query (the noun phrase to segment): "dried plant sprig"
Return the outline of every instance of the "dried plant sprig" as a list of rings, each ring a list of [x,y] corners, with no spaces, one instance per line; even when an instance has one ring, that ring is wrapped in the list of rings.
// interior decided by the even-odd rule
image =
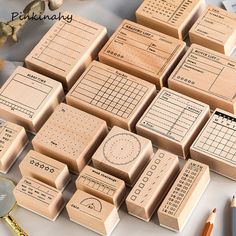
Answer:
[[[40,0],[35,0],[31,2],[24,8],[23,12],[23,16],[24,17],[20,16],[13,20],[5,23],[4,22],[0,22],[0,48],[7,41],[8,37],[10,37],[11,36],[14,41],[17,41],[17,34],[24,26],[31,16],[39,16],[43,14],[45,10],[45,2],[48,2],[48,6],[50,10],[55,10],[59,8],[63,3],[63,0],[46,0],[48,1]]]

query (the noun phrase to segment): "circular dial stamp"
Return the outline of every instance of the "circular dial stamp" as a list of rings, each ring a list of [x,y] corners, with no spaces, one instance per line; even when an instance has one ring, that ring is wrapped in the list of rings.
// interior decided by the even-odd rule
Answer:
[[[125,165],[135,160],[139,155],[141,151],[141,144],[139,140],[134,135],[125,133],[121,133],[113,136],[108,139],[104,145],[103,150],[103,154],[107,161],[113,164],[118,165]]]

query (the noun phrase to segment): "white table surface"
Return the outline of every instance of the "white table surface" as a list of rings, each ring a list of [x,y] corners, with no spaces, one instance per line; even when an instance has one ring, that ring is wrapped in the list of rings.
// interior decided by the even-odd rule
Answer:
[[[121,220],[113,232],[112,236],[130,235],[137,236],[158,236],[156,235],[167,236],[179,235],[188,236],[200,236],[205,221],[212,208],[217,207],[217,216],[213,236],[230,236],[230,209],[229,205],[232,195],[236,193],[236,182],[211,172],[211,181],[208,187],[197,206],[183,231],[179,233],[172,232],[159,226],[157,220],[156,213],[149,223],[144,222],[132,216],[128,215],[124,203],[119,213]],[[124,18],[135,20],[134,12],[143,0],[64,0],[64,5],[59,10],[62,12],[66,10],[88,18],[106,26],[110,35],[117,27]],[[92,236],[98,235],[81,226],[69,221],[65,208],[61,214],[55,222],[51,222],[35,214],[18,206],[12,213],[16,220],[25,230],[31,236],[53,236],[51,235],[63,236],[67,235],[74,236],[81,235]],[[0,50],[0,57],[5,59],[17,61],[23,61],[25,57],[47,31],[53,22],[50,21],[36,22],[28,24],[19,37],[19,42],[15,44],[9,43]],[[0,0],[0,21],[8,21],[11,17],[11,12],[21,10],[30,1],[24,0]],[[6,176],[17,182],[21,178],[18,166],[25,154],[32,146],[28,146],[10,171]],[[75,190],[75,185],[74,181],[77,176],[73,176],[73,179],[63,193],[66,203]],[[0,236],[9,236],[13,235],[4,222],[0,222]],[[222,6],[220,0],[209,0],[207,3]]]

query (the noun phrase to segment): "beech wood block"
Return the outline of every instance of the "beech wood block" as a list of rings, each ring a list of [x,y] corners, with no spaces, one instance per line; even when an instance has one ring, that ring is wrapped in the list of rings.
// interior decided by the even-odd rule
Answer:
[[[210,105],[211,109],[219,108],[223,109],[232,113],[236,113],[236,80],[235,76],[236,70],[236,60],[230,57],[226,56],[222,54],[198,45],[194,44],[189,48],[186,54],[171,75],[168,80],[168,86],[169,88]]]
[[[107,32],[105,27],[81,17],[73,15],[73,20],[69,23],[64,20],[57,21],[50,29],[26,58],[25,61],[27,67],[61,82],[66,90],[70,89],[92,60],[96,58],[98,53],[108,39]],[[63,14],[65,17],[72,14],[67,12]]]
[[[90,159],[93,154],[106,135],[108,131],[107,126],[105,121],[101,119],[65,104],[61,103],[54,112],[32,141],[33,146],[34,150],[55,159],[68,165],[69,169],[73,172],[77,173],[80,172]]]
[[[18,125],[4,120],[0,118],[0,172],[4,173],[6,174],[13,164],[24,148],[28,142],[28,138],[26,132],[24,128]]]
[[[158,210],[158,216],[160,225],[174,231],[182,231],[182,230],[190,217],[194,209],[199,201],[205,190],[210,180],[210,176],[209,167],[206,165],[193,160],[188,160],[184,167],[171,188]]]
[[[92,157],[92,161],[95,168],[102,170],[105,172],[115,176],[125,181],[128,186],[133,186],[150,160],[153,155],[153,150],[152,146],[151,141],[147,139],[135,134],[118,127],[114,126],[104,140]]]
[[[126,203],[128,211],[128,213],[143,220],[148,222],[151,218],[154,212],[160,204],[167,192],[170,188],[176,177],[179,171],[179,161],[178,156],[175,155],[160,149],[159,149],[152,159],[135,185],[131,191],[126,199]]]
[[[157,146],[173,153],[185,159],[189,156],[190,148],[191,145],[210,116],[210,110],[209,106],[203,103],[176,92],[167,88],[162,88],[152,103],[136,125],[136,129],[138,134],[152,140],[153,144]]]
[[[58,190],[33,178],[29,177],[23,177],[14,189],[13,193],[16,199],[18,205],[46,218],[50,220],[55,221],[64,206],[64,202],[61,191]]]
[[[184,55],[186,44],[182,41],[133,22],[128,20],[124,20],[100,52],[99,55],[99,59],[101,62],[109,65],[155,84],[158,90],[159,89],[167,84],[166,80],[180,59]]]
[[[210,169],[220,174],[232,179],[236,181],[236,158],[235,154],[236,148],[236,116],[220,109],[216,109],[207,123],[204,127],[199,135],[194,142],[190,149],[191,157],[192,158],[198,161],[209,165]]]
[[[69,92],[66,97],[66,100],[68,104],[106,120],[109,126],[111,127],[115,125],[131,131],[135,131],[135,125],[138,120],[156,94],[156,89],[154,85],[138,78],[106,65],[96,61],[93,61],[84,73]]]
[[[77,189],[79,189],[95,196],[114,205],[118,208],[120,207],[125,197],[126,191],[125,183],[124,181],[117,178],[104,172],[87,165],[84,168],[80,174],[76,181],[76,185]]]
[[[160,1],[152,0],[144,0],[143,2],[136,12],[136,18],[138,23],[146,26],[153,29],[182,40],[188,35],[188,32],[201,13],[205,7],[205,0],[158,0]]]
[[[62,84],[42,75],[23,67],[17,67],[14,71],[10,77],[0,89],[0,116],[5,119],[12,122],[20,125],[24,127],[29,131],[34,133],[38,131],[44,123],[52,113],[57,105],[64,99],[64,94]]]
[[[235,14],[226,11],[226,10],[214,6],[208,6],[195,23],[189,32],[190,42],[198,44],[208,48],[219,52],[229,56],[235,48],[236,42],[236,21]]]
[[[94,196],[80,190],[77,190],[68,203],[66,207],[70,220],[92,230],[99,234],[104,235],[110,235],[113,230],[120,221],[118,213],[116,207],[113,205]]]
[[[64,189],[69,182],[70,180],[70,176],[69,171],[67,165],[55,160],[37,152],[30,150],[19,165],[20,173],[21,171],[22,176],[28,176],[34,178],[51,186],[58,189],[59,190],[64,190]]]

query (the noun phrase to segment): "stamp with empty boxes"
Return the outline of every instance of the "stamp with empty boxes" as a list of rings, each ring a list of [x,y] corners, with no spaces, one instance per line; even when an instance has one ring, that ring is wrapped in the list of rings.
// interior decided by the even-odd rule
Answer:
[[[19,168],[22,178],[17,184],[13,192],[18,205],[49,220],[55,221],[64,208],[68,219],[101,235],[110,235],[120,222],[119,212],[122,204],[126,205],[127,211],[130,215],[148,223],[153,215],[157,215],[160,226],[179,232],[183,230],[210,182],[210,170],[236,182],[236,81],[235,76],[236,60],[230,55],[236,44],[236,16],[220,8],[207,6],[203,0],[177,0],[173,1],[144,0],[136,12],[137,23],[125,19],[109,39],[106,27],[76,15],[70,23],[62,20],[55,23],[25,59],[25,67],[17,67],[10,77],[0,89],[0,171],[6,175],[29,141],[27,132],[32,133],[32,149],[27,152],[19,164]],[[64,191],[72,180],[76,188],[72,196],[65,201]],[[191,47],[187,48],[184,40],[189,34]],[[182,169],[178,158],[185,159]]]

